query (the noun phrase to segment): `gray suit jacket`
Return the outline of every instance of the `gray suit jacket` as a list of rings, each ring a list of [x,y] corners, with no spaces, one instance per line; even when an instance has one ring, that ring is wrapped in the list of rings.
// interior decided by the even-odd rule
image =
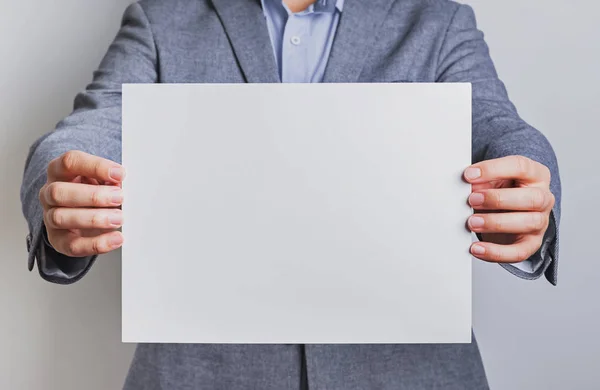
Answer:
[[[46,168],[50,160],[71,149],[78,149],[116,161],[121,162],[121,83],[279,83],[277,69],[259,0],[142,0],[126,9],[120,30],[86,90],[77,96],[73,113],[59,123],[55,131],[46,134],[34,143],[27,158],[21,197],[30,232],[27,238],[30,271],[36,261],[42,278],[57,283],[73,283],[85,275],[96,258],[69,258],[54,251],[46,240],[38,194],[46,179]],[[551,190],[557,199],[543,246],[530,260],[534,266],[533,272],[525,272],[511,265],[502,266],[522,278],[535,279],[544,274],[551,283],[556,284],[561,191],[556,158],[546,138],[520,118],[496,72],[481,32],[477,30],[474,14],[470,7],[445,0],[346,0],[323,82],[471,82],[473,87],[473,138],[472,158],[474,162],[510,155],[523,155],[547,165],[552,174]],[[476,341],[470,344],[448,345],[186,345],[139,344],[125,387],[129,389],[243,389],[296,389],[309,384],[312,389],[484,389],[487,384]]]

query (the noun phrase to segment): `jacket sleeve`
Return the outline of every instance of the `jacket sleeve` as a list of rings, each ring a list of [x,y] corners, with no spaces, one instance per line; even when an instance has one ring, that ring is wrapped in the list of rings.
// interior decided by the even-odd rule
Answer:
[[[34,142],[30,149],[26,160],[21,191],[22,210],[27,221],[29,230],[27,237],[28,263],[29,270],[33,270],[33,264],[37,262],[38,271],[43,278],[54,283],[67,284],[75,282],[85,275],[95,261],[96,256],[81,258],[74,258],[63,255],[55,251],[48,242],[43,221],[43,212],[39,199],[39,191],[46,181],[46,172],[49,162],[69,150],[79,150],[121,163],[121,83],[150,83],[157,82],[157,55],[148,20],[142,8],[137,2],[127,8],[122,19],[121,28],[93,76],[93,80],[84,91],[76,96],[72,113],[57,124],[55,130],[45,134]]]
[[[472,160],[476,162],[512,155],[523,155],[548,167],[552,176],[550,189],[557,201],[551,213],[550,222],[541,247],[531,258],[520,264],[500,264],[508,271],[522,278],[535,280],[544,274],[550,283],[557,284],[557,276],[561,188],[558,165],[554,151],[545,136],[522,119],[509,99],[504,85],[498,77],[482,32],[477,29],[475,16],[471,7],[466,5],[457,5],[440,50],[436,78],[438,82],[472,82],[473,109]]]

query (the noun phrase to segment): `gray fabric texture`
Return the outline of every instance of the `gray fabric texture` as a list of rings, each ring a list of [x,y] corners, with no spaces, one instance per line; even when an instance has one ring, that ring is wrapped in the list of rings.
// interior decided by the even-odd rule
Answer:
[[[29,270],[36,261],[40,275],[51,282],[67,284],[77,281],[87,273],[97,257],[70,258],[54,251],[46,240],[38,194],[46,179],[46,168],[50,160],[69,150],[76,149],[121,162],[121,83],[276,83],[279,77],[259,0],[143,0],[128,7],[123,18],[121,28],[86,89],[76,96],[73,113],[32,145],[26,162],[21,198],[30,233],[27,240]],[[535,273],[527,273],[509,265],[502,266],[521,278],[535,279],[544,274],[551,283],[556,284],[557,275],[561,188],[556,157],[547,139],[520,118],[495,70],[482,34],[477,28],[471,7],[444,0],[346,0],[324,77],[324,82],[471,82],[473,87],[473,162],[511,155],[523,155],[545,164],[552,173],[551,190],[556,198],[551,225],[546,234],[546,243],[530,260],[537,265]],[[477,344],[439,345],[319,345],[295,346],[142,344],[138,346],[125,389],[235,389],[239,388],[276,389],[299,388],[302,381],[301,368],[304,361],[307,384],[313,389],[487,389],[487,384]]]

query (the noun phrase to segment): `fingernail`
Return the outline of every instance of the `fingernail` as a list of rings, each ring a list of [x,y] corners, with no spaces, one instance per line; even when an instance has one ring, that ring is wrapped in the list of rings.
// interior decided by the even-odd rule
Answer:
[[[112,192],[110,199],[111,203],[115,205],[121,205],[123,201],[123,194],[121,190],[117,190]]]
[[[471,167],[466,169],[464,175],[467,179],[471,180],[479,178],[481,175],[481,169]]]
[[[469,197],[469,202],[471,206],[481,206],[484,202],[484,195],[481,193],[472,193]]]
[[[485,254],[485,249],[483,246],[479,245],[473,245],[471,250],[473,254],[477,255],[481,255]]]
[[[123,219],[121,213],[114,213],[109,216],[109,222],[112,226],[117,227],[121,226],[123,222]]]
[[[120,181],[123,179],[124,175],[124,171],[122,168],[118,168],[116,167],[114,168],[110,168],[109,173],[109,177],[113,180]]]
[[[108,241],[108,242],[111,247],[115,247],[121,245],[123,241],[123,239],[121,235],[119,234],[120,235],[115,235],[110,237]]]
[[[481,228],[484,226],[485,222],[485,221],[482,217],[474,216],[469,218],[469,225],[473,228]]]

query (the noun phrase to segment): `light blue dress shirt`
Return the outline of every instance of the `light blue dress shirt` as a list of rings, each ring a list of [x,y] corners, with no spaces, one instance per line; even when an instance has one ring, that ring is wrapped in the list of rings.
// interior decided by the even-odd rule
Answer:
[[[303,11],[296,13],[291,12],[285,3],[281,0],[262,0],[262,5],[278,68],[281,81],[285,83],[317,83],[322,81],[333,41],[343,7],[344,0],[318,0]]]

